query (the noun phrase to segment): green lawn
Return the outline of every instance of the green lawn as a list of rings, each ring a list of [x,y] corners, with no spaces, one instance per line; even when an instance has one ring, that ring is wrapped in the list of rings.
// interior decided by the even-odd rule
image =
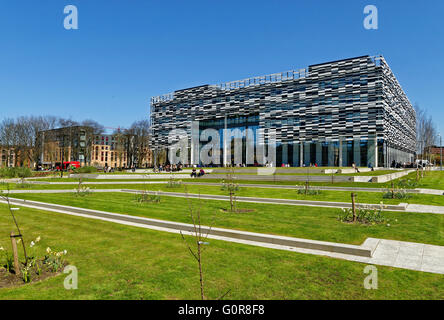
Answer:
[[[197,266],[190,256],[179,235],[121,225],[62,214],[22,208],[17,215],[27,242],[39,235],[43,238],[38,249],[42,254],[46,247],[68,250],[67,260],[79,270],[78,290],[65,290],[63,286],[64,274],[38,283],[33,283],[16,288],[0,289],[0,299],[199,299],[199,290]],[[444,279],[442,275],[378,266],[378,290],[367,290],[363,288],[365,264],[322,257],[211,240],[204,254],[205,280],[208,298],[215,299],[231,288],[228,299],[443,299]],[[13,227],[4,205],[0,205],[0,245],[9,246],[9,233]]]
[[[437,189],[444,190],[444,171],[432,171],[426,173],[424,178],[420,179],[419,184],[418,182],[418,187],[421,188]],[[416,172],[408,174],[410,175],[407,176],[412,179],[416,179]]]
[[[361,187],[382,188],[390,185],[388,183],[381,183],[359,182],[310,182],[311,185],[320,186],[352,187]],[[250,180],[236,179],[236,183],[253,184],[263,184],[286,185],[290,185],[303,184],[303,181],[270,181]],[[159,177],[151,179],[83,179],[84,182],[98,182],[102,181],[111,182],[123,182],[137,181],[141,182],[146,181],[165,181],[169,180],[169,176],[163,178]],[[211,178],[211,173],[202,178],[194,178],[179,179],[185,182],[212,182],[219,183],[224,179],[219,179]],[[40,179],[36,179],[33,181],[54,182],[78,182],[78,179],[72,178],[42,178]]]
[[[318,195],[310,195],[298,194],[296,189],[277,189],[253,187],[240,187],[237,196],[272,198],[286,199],[305,200],[330,201],[339,202],[351,202],[351,191],[331,191],[324,190]],[[137,189],[142,190],[146,188],[149,190],[157,190],[169,192],[183,192],[207,194],[228,195],[227,191],[222,191],[220,186],[192,185],[184,185],[174,188],[170,188],[165,184],[143,184],[143,181],[139,184],[125,184],[121,181],[121,183],[100,185],[90,184],[92,185],[84,184],[92,189]],[[382,201],[386,204],[413,203],[417,204],[438,205],[444,206],[444,195],[438,195],[420,194],[410,193],[408,199],[385,199],[382,192],[354,192],[357,196],[357,201],[361,203],[369,203],[378,204]],[[31,190],[68,189],[72,190],[76,188],[76,185],[46,185],[30,185],[22,190]],[[15,187],[18,191],[23,189]],[[13,183],[12,187],[16,186]]]
[[[300,172],[294,172],[276,171],[275,175],[279,176],[282,175],[288,175],[307,176],[305,175],[312,176],[368,176],[376,176],[388,174],[397,172],[399,171],[393,170],[379,170],[371,172],[371,171],[367,172],[351,173],[333,173],[335,174],[327,173],[321,173],[321,170],[315,169],[310,168],[309,170],[304,170]],[[240,171],[235,171],[234,175],[240,175],[238,176],[249,175],[256,175],[256,172],[244,172]],[[229,172],[215,172],[210,174],[224,175]]]
[[[385,212],[384,214],[390,221],[390,226],[383,224],[368,226],[342,223],[336,219],[341,209],[249,203],[239,203],[239,207],[256,210],[254,212],[244,213],[227,213],[220,210],[229,206],[228,201],[203,200],[199,205],[197,199],[193,199],[193,203],[200,206],[202,217],[202,224],[221,227],[272,234],[284,235],[317,240],[340,242],[360,245],[368,237],[379,238],[444,245],[444,215],[396,212]],[[140,204],[135,201],[135,195],[124,193],[93,193],[84,197],[79,197],[73,194],[18,194],[13,197],[60,204],[146,217],[180,222],[191,223],[187,209],[188,204],[186,198],[180,198],[161,196],[161,204]]]

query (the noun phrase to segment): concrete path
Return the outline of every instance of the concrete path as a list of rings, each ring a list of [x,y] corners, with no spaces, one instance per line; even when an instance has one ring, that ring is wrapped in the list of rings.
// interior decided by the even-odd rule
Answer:
[[[360,246],[338,243],[288,237],[226,229],[202,226],[203,232],[210,232],[207,238],[275,249],[325,256],[369,264],[373,264],[440,274],[444,274],[444,246],[440,246],[381,239],[369,238]],[[14,206],[21,206],[83,217],[167,232],[192,235],[193,225],[169,221],[159,220],[87,209],[19,199],[9,199]]]
[[[365,241],[376,243],[375,249],[371,258],[357,257],[353,260],[360,262],[393,267],[427,272],[444,274],[444,246],[440,246],[409,242],[381,239],[377,239],[369,238]]]
[[[425,205],[419,204],[408,204],[405,210],[405,211],[409,212],[428,213],[440,214],[444,214],[444,206]]]

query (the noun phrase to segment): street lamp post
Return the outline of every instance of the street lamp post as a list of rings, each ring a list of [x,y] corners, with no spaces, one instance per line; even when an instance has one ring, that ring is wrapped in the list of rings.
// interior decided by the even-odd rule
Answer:
[[[441,134],[439,134],[440,140],[440,171],[442,171],[442,138]]]

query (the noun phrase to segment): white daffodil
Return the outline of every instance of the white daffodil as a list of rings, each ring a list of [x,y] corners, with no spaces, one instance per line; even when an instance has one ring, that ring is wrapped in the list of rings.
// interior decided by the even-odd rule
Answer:
[[[31,240],[30,247],[32,247],[36,244],[34,243],[36,242],[32,241]]]
[[[52,252],[51,251],[50,247],[47,247],[46,252],[48,253]]]
[[[35,241],[36,243],[40,241],[42,239],[40,238],[42,237],[38,236]]]

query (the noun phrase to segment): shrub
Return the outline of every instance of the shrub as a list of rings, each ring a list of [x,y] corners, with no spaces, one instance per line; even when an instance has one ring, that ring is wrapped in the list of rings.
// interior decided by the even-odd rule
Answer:
[[[0,177],[3,178],[15,178],[16,176],[16,168],[10,167],[2,167],[4,168],[0,168]]]
[[[92,166],[86,166],[82,167],[74,169],[74,173],[93,173],[97,172],[97,168]]]
[[[408,199],[412,196],[404,189],[400,188],[387,188],[383,194],[383,198],[386,199]]]
[[[78,188],[74,189],[75,193],[75,195],[81,197],[87,196],[92,193],[91,192],[90,188],[86,186],[84,186],[80,184]]]
[[[52,271],[52,272],[56,272],[60,270],[61,270],[65,263],[65,261],[63,257],[67,254],[67,251],[65,250],[59,252],[55,251],[53,251],[48,247],[46,250],[47,253],[44,258],[43,263],[49,267]]]
[[[231,182],[226,182],[223,180],[222,179],[222,183],[221,190],[223,191],[227,191],[232,192],[239,191],[239,185],[235,183]]]
[[[397,187],[400,188],[408,189],[412,189],[416,188],[418,184],[416,180],[414,179],[400,179],[397,184]]]
[[[307,195],[318,195],[322,193],[322,191],[318,188],[313,187],[309,187],[308,185],[304,186],[296,186],[297,188],[297,192],[298,194]]]
[[[159,203],[161,202],[161,198],[159,194],[159,192],[155,192],[151,193],[147,191],[143,191],[139,193],[136,193],[135,200],[140,203]]]
[[[39,171],[37,172],[33,172],[33,176],[36,177],[44,177],[49,176],[54,174],[53,172],[49,171]]]
[[[166,187],[169,188],[177,188],[181,187],[182,183],[182,181],[181,180],[177,181],[172,178],[170,178],[170,180],[168,182]]]
[[[16,173],[17,177],[22,179],[22,180],[33,175],[31,169],[27,167],[18,167],[20,168],[16,168]]]
[[[14,271],[13,256],[12,254],[2,247],[0,247],[0,251],[2,254],[4,260],[3,260],[2,264],[3,266],[6,270],[7,271],[11,273]]]
[[[372,224],[388,222],[389,220],[384,217],[382,213],[384,206],[382,202],[378,208],[372,208],[368,206],[362,206],[356,205],[356,222],[364,224]],[[338,215],[338,220],[344,222],[353,222],[353,208],[342,208],[341,212]]]
[[[24,189],[29,188],[31,187],[31,183],[25,182],[26,181],[22,181],[17,183],[16,184],[16,188]]]
[[[25,178],[30,177],[33,175],[31,169],[27,167],[2,167],[4,168],[0,168],[0,178],[21,178],[22,180]]]

